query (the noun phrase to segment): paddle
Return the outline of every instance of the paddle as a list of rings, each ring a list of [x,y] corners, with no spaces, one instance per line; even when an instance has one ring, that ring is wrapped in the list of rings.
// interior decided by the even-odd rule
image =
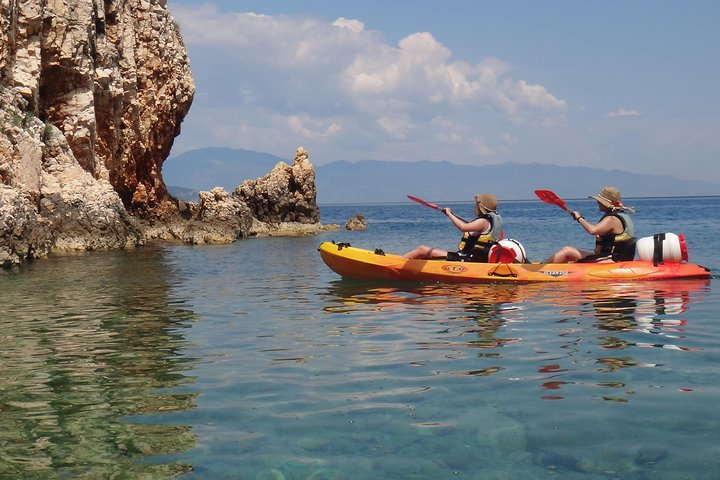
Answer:
[[[436,204],[428,202],[420,198],[410,195],[406,195],[409,199],[426,206],[437,210],[443,210],[441,209],[443,208]]]
[[[555,205],[561,208],[567,212],[572,215],[572,213],[566,205],[566,203],[553,192],[549,190],[535,190],[535,194],[537,195],[539,199],[546,203]]]
[[[436,204],[428,202],[420,198],[410,195],[406,195],[409,199],[428,207],[431,208],[438,210],[443,211],[443,208]],[[455,215],[457,218],[466,223],[470,223],[468,221],[457,215]]]

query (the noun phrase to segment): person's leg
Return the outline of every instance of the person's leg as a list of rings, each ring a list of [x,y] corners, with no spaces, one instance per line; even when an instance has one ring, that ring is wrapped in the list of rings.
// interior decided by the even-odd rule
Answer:
[[[582,251],[575,247],[571,246],[565,246],[552,255],[546,259],[544,263],[567,263],[574,262],[578,260],[588,253]]]
[[[415,259],[428,259],[432,258],[445,257],[447,256],[447,252],[443,250],[423,245],[421,245],[403,255],[404,258]]]

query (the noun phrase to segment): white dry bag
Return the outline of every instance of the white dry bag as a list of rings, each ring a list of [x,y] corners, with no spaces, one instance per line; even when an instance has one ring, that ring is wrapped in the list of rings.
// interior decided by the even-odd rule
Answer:
[[[640,238],[637,242],[636,247],[636,251],[639,259],[656,263],[679,263],[688,260],[688,251],[684,234],[677,235],[673,233],[659,233],[652,236]]]

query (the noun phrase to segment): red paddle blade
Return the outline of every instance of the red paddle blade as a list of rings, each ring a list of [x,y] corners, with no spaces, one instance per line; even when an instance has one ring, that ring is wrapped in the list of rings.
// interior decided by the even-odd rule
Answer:
[[[569,211],[564,201],[558,197],[555,193],[549,190],[535,190],[535,194],[537,195],[539,199],[546,203],[556,205],[566,211]]]
[[[417,197],[411,195],[407,195],[407,197],[411,200],[431,208],[439,210],[442,208],[434,203],[430,203],[423,200]]]

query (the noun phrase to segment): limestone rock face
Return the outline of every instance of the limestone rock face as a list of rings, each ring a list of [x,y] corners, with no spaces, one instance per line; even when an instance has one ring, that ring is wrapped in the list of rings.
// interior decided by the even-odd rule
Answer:
[[[145,241],[136,221],[127,212],[160,218],[177,215],[177,204],[168,194],[159,172],[192,101],[194,87],[182,39],[162,0],[55,0],[43,2],[28,0],[0,1],[0,224],[0,264],[7,266],[45,255],[52,250],[114,248],[140,244]]]
[[[5,233],[0,237],[0,266],[7,267],[20,263],[26,259],[46,256],[52,248],[52,239],[47,222],[38,215],[33,200],[29,194],[23,193],[16,189],[0,184],[0,230]]]
[[[21,116],[25,100],[15,97],[5,89],[0,94],[3,107],[0,114],[6,117],[0,135],[0,245],[0,264],[6,266],[20,263],[25,260],[45,256],[52,250],[103,249],[142,244],[142,236],[108,180],[96,179],[78,164],[65,138],[58,129],[31,116]]]
[[[138,245],[144,242],[142,234],[134,220],[128,213],[116,192],[107,180],[102,179],[98,180],[78,165],[66,140],[56,129],[45,142],[41,193],[39,203],[39,215],[47,220],[54,238],[54,250],[90,250],[114,248]]]
[[[183,240],[187,243],[226,243],[234,241],[246,235],[253,221],[252,215],[247,206],[236,197],[230,194],[221,187],[217,187],[209,192],[200,192],[200,201],[195,228],[186,228]]]
[[[292,166],[288,166],[283,162],[278,163],[268,175],[255,180],[245,180],[233,193],[248,206],[254,217],[263,222],[275,224],[285,222],[308,223],[318,223],[320,219],[320,213],[316,201],[317,194],[315,180],[315,173],[306,149],[299,147],[296,151]]]
[[[0,76],[2,83],[11,87],[27,101],[27,112],[58,127],[64,135],[78,163],[95,178],[109,181],[127,208],[139,213],[162,215],[176,212],[162,180],[161,167],[192,101],[194,86],[186,53],[177,27],[162,0],[57,0],[44,2],[18,0],[13,2],[0,1]]]

